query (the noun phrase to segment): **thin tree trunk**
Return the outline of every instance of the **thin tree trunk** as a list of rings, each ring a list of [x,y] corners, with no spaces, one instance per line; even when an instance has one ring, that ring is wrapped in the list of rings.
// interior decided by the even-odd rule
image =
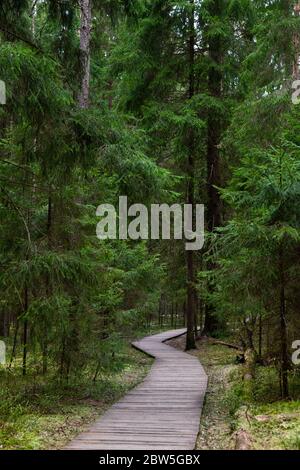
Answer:
[[[159,326],[161,325],[161,321],[162,305],[162,297],[161,295],[159,302],[158,318],[158,324]]]
[[[186,314],[187,323],[186,350],[194,349],[196,347],[195,342],[194,326],[195,310],[195,268],[194,251],[192,250],[186,251],[187,279],[187,316]],[[192,8],[189,17],[189,40],[188,44],[189,64],[189,99],[193,98],[195,90],[195,77],[194,73],[195,51],[195,40],[194,17],[194,0],[190,0],[190,4]],[[187,204],[191,205],[193,212],[194,210],[194,177],[195,163],[194,159],[195,147],[195,141],[193,129],[190,129],[189,138],[188,173]]]
[[[27,371],[27,365],[28,343],[28,321],[26,317],[28,311],[29,303],[29,287],[26,281],[24,289],[23,306],[22,304],[23,310],[23,314],[25,317],[23,327],[23,348],[22,371],[22,375],[25,376]],[[27,220],[28,233],[30,233],[31,223],[31,212],[28,206],[26,218]],[[32,246],[29,239],[30,246],[29,244],[28,250],[25,257],[26,261],[28,261],[31,255]],[[28,156],[26,156],[24,160],[24,169],[28,164]],[[30,194],[30,199],[31,205],[29,206],[35,205],[32,197]],[[25,184],[22,188],[23,196],[26,193]],[[26,170],[24,170],[24,179],[26,182],[27,178]],[[35,181],[33,177],[33,196],[35,189]],[[34,151],[36,146],[36,141],[34,144]]]
[[[38,1],[34,0],[30,3],[32,4],[31,9],[31,24],[32,34],[33,38],[35,38],[36,32],[36,24],[37,6],[37,2]]]
[[[85,109],[89,107],[90,74],[90,43],[91,35],[92,13],[92,0],[79,0],[80,12],[80,56],[81,76],[80,91],[78,97],[78,101],[80,108]]]
[[[65,351],[66,345],[65,336],[63,336],[62,341],[62,347],[60,359],[60,377],[62,378],[64,377],[65,361]]]
[[[52,202],[51,191],[49,190],[48,204],[47,225],[47,233],[48,245],[48,249],[51,250],[52,246]],[[48,369],[48,340],[47,325],[45,325],[44,337],[43,339],[42,362],[43,374],[46,374]],[[46,276],[46,290],[47,296],[48,298],[51,294],[50,279],[48,273]]]
[[[22,372],[23,376],[25,376],[27,371],[27,352],[28,332],[28,320],[26,319],[24,320],[23,331],[23,355],[22,368]],[[28,308],[28,289],[26,285],[24,292],[24,312],[26,315]]]
[[[221,201],[218,189],[220,185],[220,162],[219,147],[221,139],[221,120],[217,112],[213,109],[209,113],[207,124],[207,225],[208,232],[213,232],[215,228],[221,225]],[[208,38],[208,52],[211,63],[208,75],[208,90],[210,95],[216,100],[220,99],[222,94],[222,73],[221,68],[223,56],[223,49],[222,38],[214,33]],[[207,302],[205,309],[205,318],[203,335],[213,335],[218,328],[218,322],[213,307]],[[210,12],[212,16],[221,17],[222,11],[222,3],[218,0],[211,3]],[[214,288],[212,283],[209,279],[207,288],[209,293],[213,293]],[[209,262],[207,268],[211,273],[215,268],[215,263]]]
[[[263,329],[262,324],[262,316],[260,313],[259,318],[259,334],[258,343],[259,341],[258,348],[258,352],[259,360],[263,359],[262,358],[262,333]]]
[[[16,352],[17,341],[19,328],[19,321],[17,318],[16,322],[15,331],[14,335],[13,346],[10,359],[9,365],[8,369],[11,369],[12,363],[14,359]]]
[[[282,392],[282,398],[286,398],[289,396],[288,377],[289,362],[288,357],[287,333],[286,316],[285,286],[284,264],[284,258],[283,247],[281,244],[279,252],[279,265],[280,287],[280,332],[281,354],[281,359],[280,368],[281,372]]]
[[[293,80],[299,80],[300,76],[300,39],[299,34],[298,32],[294,34],[293,38],[294,56],[293,65],[293,69],[292,74]],[[296,17],[300,17],[300,2],[297,2],[294,6],[294,13]]]
[[[197,299],[199,300],[199,315],[200,319],[199,317],[200,325],[200,333],[201,335],[204,327],[203,322],[203,316],[204,318],[203,311],[203,302],[201,298]]]
[[[96,369],[94,375],[93,379],[93,383],[95,383],[97,379],[100,369],[101,363],[100,359],[97,363]]]
[[[198,332],[198,306],[199,300],[197,295],[195,295],[195,301],[194,318],[194,330],[195,338],[197,338]]]
[[[0,312],[0,336],[3,337],[5,336],[5,329],[6,331],[5,324],[5,314],[6,316],[5,312]]]
[[[10,323],[10,319],[9,314],[7,311],[3,311],[0,315],[1,316],[0,331],[0,336],[5,337],[9,337]]]

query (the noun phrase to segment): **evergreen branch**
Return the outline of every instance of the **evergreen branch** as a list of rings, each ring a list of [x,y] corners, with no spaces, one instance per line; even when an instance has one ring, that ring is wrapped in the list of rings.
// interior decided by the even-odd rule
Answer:
[[[38,46],[34,43],[28,39],[24,38],[17,34],[11,31],[9,31],[5,28],[2,26],[0,26],[0,31],[1,31],[5,34],[9,35],[22,42],[28,45],[32,48],[43,54],[45,54],[45,52]]]
[[[27,235],[29,245],[31,248],[32,244],[31,237],[28,225],[25,218],[19,208],[15,203],[11,197],[8,191],[2,186],[0,186],[0,189],[5,193],[15,209],[18,213],[20,217],[24,224]]]
[[[37,189],[42,192],[49,192],[49,188],[46,188],[38,185],[27,183],[23,181],[20,181],[4,177],[0,176],[0,180],[4,181],[21,186],[24,186],[32,188],[36,190]]]

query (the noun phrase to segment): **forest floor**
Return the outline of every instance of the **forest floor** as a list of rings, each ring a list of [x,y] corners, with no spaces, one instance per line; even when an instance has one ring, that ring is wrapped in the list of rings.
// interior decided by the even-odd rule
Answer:
[[[81,377],[64,384],[30,374],[24,379],[13,371],[9,374],[2,370],[0,374],[1,389],[0,394],[0,449],[5,450],[14,449],[18,450],[61,449],[73,438],[82,431],[132,388],[142,381],[147,374],[152,364],[152,359],[145,355],[133,349],[129,343],[123,348],[121,356],[118,360],[118,366],[114,372],[102,374],[94,384],[90,377]]]
[[[256,379],[253,384],[253,396],[251,400],[245,397],[242,376],[243,366],[236,364],[237,351],[218,344],[214,344],[206,339],[197,340],[197,349],[189,353],[199,358],[208,376],[208,387],[202,414],[196,448],[204,450],[213,450],[234,449],[236,444],[236,436],[239,431],[245,432],[251,449],[272,450],[300,450],[300,402],[296,392],[299,388],[299,377],[290,376],[290,387],[294,399],[287,401],[280,400],[278,387],[277,372],[274,367],[257,367]],[[185,346],[185,335],[167,343],[183,350]]]
[[[9,373],[0,367],[0,449],[61,449],[72,439],[81,432],[133,387],[142,381],[149,371],[153,360],[130,346],[130,340],[128,339],[114,361],[115,366],[111,372],[103,372],[95,384],[91,379],[91,374],[82,374],[66,383],[51,380],[51,377],[38,375],[29,368],[27,377],[23,379],[19,365]],[[290,377],[291,400],[283,401],[279,399],[277,372],[274,367],[257,367],[256,379],[253,385],[254,392],[251,401],[245,397],[242,376],[243,366],[236,364],[236,351],[204,339],[197,341],[197,349],[189,353],[199,358],[209,377],[208,387],[201,419],[200,430],[197,441],[197,449],[235,449],[236,433],[240,430],[244,430],[249,438],[252,449],[300,449],[300,395],[300,377],[294,373]],[[167,342],[173,346],[183,350],[185,345],[185,335]],[[145,334],[156,334],[159,329],[154,329]]]

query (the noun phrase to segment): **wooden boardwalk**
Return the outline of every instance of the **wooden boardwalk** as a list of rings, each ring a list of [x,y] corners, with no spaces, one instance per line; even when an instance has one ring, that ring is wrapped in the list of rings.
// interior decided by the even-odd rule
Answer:
[[[200,416],[207,385],[207,376],[197,358],[166,345],[164,341],[184,333],[186,330],[174,330],[146,337],[132,345],[156,358],[150,372],[143,382],[131,391],[122,399],[114,405],[85,432],[81,434],[68,445],[66,449],[91,450],[177,450],[175,449],[190,450],[194,449],[199,427]]]

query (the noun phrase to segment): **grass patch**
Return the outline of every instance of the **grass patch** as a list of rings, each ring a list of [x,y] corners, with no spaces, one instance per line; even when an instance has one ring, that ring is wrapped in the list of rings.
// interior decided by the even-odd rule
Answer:
[[[290,389],[292,400],[288,401],[279,400],[280,393],[278,381],[278,372],[274,366],[258,366],[256,372],[256,378],[253,384],[253,394],[250,401],[245,392],[243,378],[243,366],[236,364],[237,351],[218,344],[214,344],[207,339],[197,340],[197,349],[189,353],[198,357],[205,369],[208,376],[208,386],[202,413],[196,448],[200,450],[229,450],[235,448],[235,432],[241,429],[245,430],[250,437],[252,449],[269,450],[300,450],[300,383],[298,370],[291,372],[289,377]],[[185,336],[167,342],[183,351],[185,347]]]
[[[300,450],[300,401],[284,402],[279,401],[273,403],[262,405],[250,405],[247,409],[247,418],[245,407],[240,409],[238,413],[238,425],[242,428],[246,430],[250,437],[253,449],[262,450]]]
[[[94,384],[91,378],[91,374],[87,371],[70,378],[68,382],[58,381],[49,375],[43,376],[38,376],[30,372],[26,378],[21,378],[19,369],[9,372],[2,368],[0,375],[1,388],[0,395],[0,443],[1,449],[61,449],[74,437],[115,402],[136,385],[141,382],[150,369],[152,362],[150,358],[126,345],[119,356],[114,359],[119,363],[113,373],[103,372]]]

